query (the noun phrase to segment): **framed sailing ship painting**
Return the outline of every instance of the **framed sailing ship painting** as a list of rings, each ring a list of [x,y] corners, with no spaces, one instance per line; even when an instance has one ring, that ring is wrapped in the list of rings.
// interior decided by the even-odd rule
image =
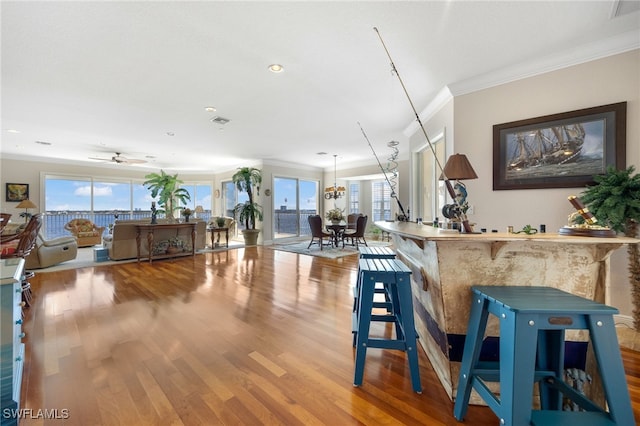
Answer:
[[[626,102],[618,103],[500,124],[493,126],[493,190],[583,187],[593,183],[595,175],[604,174],[608,166],[612,165],[619,169],[626,168]]]

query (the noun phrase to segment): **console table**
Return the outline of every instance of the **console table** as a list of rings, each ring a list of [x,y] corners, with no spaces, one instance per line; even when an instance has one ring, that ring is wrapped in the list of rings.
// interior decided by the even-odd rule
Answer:
[[[0,380],[0,392],[1,408],[0,425],[18,425],[18,411],[20,407],[20,399],[24,353],[24,348],[22,326],[22,288],[21,283],[24,272],[25,259],[20,258],[6,259],[0,261],[0,351],[0,369],[2,373]]]
[[[160,224],[135,224],[136,230],[137,259],[139,263],[142,257],[141,254],[141,234],[146,231],[147,237],[148,257],[149,263],[152,263],[153,259],[159,259],[177,257],[182,256],[195,255],[195,248],[196,226],[196,222],[184,222],[186,223]],[[154,233],[158,230],[167,230],[176,229],[176,236],[179,235],[179,231],[182,229],[190,230],[191,242],[191,251],[181,251],[174,253],[170,253],[154,254],[153,246],[154,240]]]

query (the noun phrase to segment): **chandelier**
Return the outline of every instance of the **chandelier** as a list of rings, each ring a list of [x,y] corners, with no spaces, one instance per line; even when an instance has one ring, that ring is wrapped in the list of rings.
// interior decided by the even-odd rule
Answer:
[[[337,199],[345,196],[346,188],[343,186],[337,186],[337,156],[338,155],[334,154],[334,184],[332,187],[328,187],[324,189],[325,195],[325,199],[329,200],[332,199]]]

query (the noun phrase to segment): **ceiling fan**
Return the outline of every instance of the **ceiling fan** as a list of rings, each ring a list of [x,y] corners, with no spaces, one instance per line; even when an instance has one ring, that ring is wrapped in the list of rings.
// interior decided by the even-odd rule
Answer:
[[[120,164],[139,164],[146,163],[146,160],[136,159],[127,158],[122,156],[120,152],[115,152],[115,156],[113,156],[109,159],[110,158],[105,158],[89,157],[89,159],[115,163]]]

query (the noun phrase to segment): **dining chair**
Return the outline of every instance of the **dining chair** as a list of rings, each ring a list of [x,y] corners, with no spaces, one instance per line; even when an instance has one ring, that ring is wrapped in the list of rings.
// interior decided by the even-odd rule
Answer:
[[[357,222],[357,218],[363,215],[361,214],[363,213],[352,213],[347,216],[347,222],[346,229],[350,229],[355,230],[356,228]]]
[[[361,243],[368,246],[364,236],[367,222],[368,216],[364,215],[360,215],[356,220],[356,230],[351,230],[347,229],[343,234],[342,240],[343,242],[343,248],[345,244],[345,240],[349,240],[352,242],[348,245],[352,245],[358,248],[358,244]]]
[[[333,234],[323,231],[322,217],[319,215],[310,215],[308,219],[312,236],[312,238],[308,246],[309,249],[313,243],[319,244],[321,251],[324,245],[330,245],[333,246]],[[324,241],[325,237],[329,241],[325,244]]]

